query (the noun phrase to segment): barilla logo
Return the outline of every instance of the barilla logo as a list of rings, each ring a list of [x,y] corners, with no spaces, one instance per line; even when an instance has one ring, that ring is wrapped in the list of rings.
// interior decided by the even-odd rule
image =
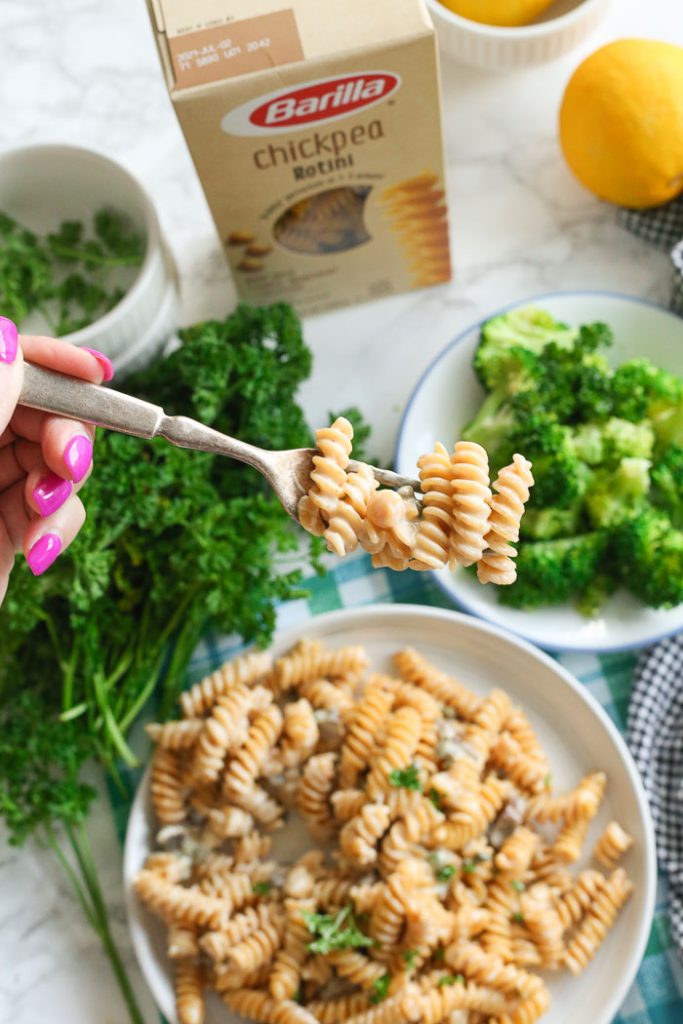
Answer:
[[[311,124],[319,124],[345,117],[384,101],[398,89],[401,83],[399,76],[391,72],[372,71],[349,74],[310,82],[291,89],[278,91],[251,101],[233,110],[222,119],[221,126],[226,133],[239,135],[257,135],[297,130]]]

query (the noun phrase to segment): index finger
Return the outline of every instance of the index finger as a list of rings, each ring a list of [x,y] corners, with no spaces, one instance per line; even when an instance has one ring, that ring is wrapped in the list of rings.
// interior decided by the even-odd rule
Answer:
[[[42,336],[21,335],[20,341],[25,357],[28,361],[65,374],[98,384],[111,378],[113,370],[107,357],[58,339]]]
[[[15,410],[23,382],[23,363],[21,349],[18,344],[18,337],[16,327],[12,321],[7,318],[0,316],[0,437],[4,437],[6,429]]]

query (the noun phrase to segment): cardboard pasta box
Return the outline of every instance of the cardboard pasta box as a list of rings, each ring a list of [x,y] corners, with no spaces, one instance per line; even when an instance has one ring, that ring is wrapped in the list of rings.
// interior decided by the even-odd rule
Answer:
[[[439,73],[434,33],[421,0],[163,0],[147,0],[170,95],[208,201],[241,297],[256,304],[285,299],[304,315],[449,280],[450,264],[440,111]]]

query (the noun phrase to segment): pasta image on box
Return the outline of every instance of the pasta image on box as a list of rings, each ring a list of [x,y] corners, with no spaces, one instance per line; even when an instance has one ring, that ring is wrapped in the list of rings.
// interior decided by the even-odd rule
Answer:
[[[450,280],[451,270],[440,114],[439,72],[434,33],[422,0],[377,0],[370,9],[363,0],[347,0],[342,9],[332,0],[292,0],[288,7],[275,0],[148,0],[167,87],[210,207],[241,298],[256,305],[285,299],[304,315]]]

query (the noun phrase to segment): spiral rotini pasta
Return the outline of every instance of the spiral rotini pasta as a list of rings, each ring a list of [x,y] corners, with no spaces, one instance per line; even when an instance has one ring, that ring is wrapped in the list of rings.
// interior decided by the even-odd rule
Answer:
[[[516,577],[516,568],[513,560],[516,556],[516,549],[511,545],[519,539],[519,529],[525,505],[529,497],[529,491],[534,482],[531,470],[531,463],[520,455],[514,454],[512,465],[502,468],[493,486],[494,494],[490,502],[489,528],[485,538],[486,548],[477,566],[478,579],[483,583],[493,582],[498,585],[507,585],[513,583]]]
[[[148,732],[157,742],[151,778],[153,805],[162,830],[134,884],[140,900],[168,926],[167,951],[175,970],[178,1020],[183,1024],[203,1021],[205,988],[212,988],[233,1012],[264,1024],[515,1024],[531,1024],[548,1009],[549,992],[536,970],[582,970],[595,954],[633,888],[624,871],[570,871],[603,798],[605,773],[593,771],[568,792],[552,795],[546,756],[526,717],[501,688],[481,697],[409,647],[394,656],[399,677],[369,671],[366,651],[355,645],[332,650],[308,639],[272,663],[269,655],[224,667],[191,692],[182,721],[157,725]],[[334,843],[334,854],[313,847],[290,864],[271,859],[271,832],[278,829],[291,809],[314,843]],[[610,868],[633,840],[613,821],[596,843],[595,859]],[[403,542],[386,528],[382,551]],[[389,505],[410,500],[394,493]],[[286,848],[275,839],[275,858]]]
[[[271,656],[266,652],[252,652],[225,664],[215,672],[205,678],[181,695],[180,702],[184,717],[190,719],[199,717],[209,710],[218,698],[232,689],[238,684],[248,685],[265,674],[271,666]]]
[[[479,561],[485,549],[489,521],[491,496],[488,456],[484,448],[475,442],[457,441],[451,456],[451,490],[453,507],[452,514],[453,522],[450,545],[450,561],[452,565],[472,566]]]
[[[599,838],[595,846],[593,855],[605,868],[610,869],[614,868],[617,862],[633,845],[634,839],[615,821],[611,821]]]
[[[516,572],[513,559],[517,552],[510,544],[518,539],[520,522],[533,480],[530,462],[515,453],[512,465],[502,468],[491,492],[487,452],[477,443],[458,441],[451,453],[439,442],[418,460],[420,499],[416,498],[412,485],[395,490],[381,489],[371,467],[359,461],[348,471],[354,429],[344,417],[338,417],[330,427],[316,431],[317,452],[313,457],[309,491],[300,498],[297,512],[300,525],[313,535],[324,536],[329,550],[342,558],[360,544],[371,555],[374,568],[429,570],[478,564],[479,581],[504,585],[514,582]]]
[[[180,959],[175,962],[174,983],[176,999],[176,1008],[179,1024],[203,1024],[205,1015],[204,982],[202,965],[197,960],[189,959]]]
[[[353,429],[349,421],[339,416],[329,427],[321,428],[316,431],[316,446],[321,454],[313,456],[314,468],[311,473],[312,488],[309,495],[320,511],[328,519],[335,514],[346,483],[346,472],[352,445]]]
[[[179,761],[175,753],[160,746],[156,750],[152,761],[151,780],[151,791],[152,801],[158,821],[163,825],[179,824],[184,821],[187,811],[181,770]]]

